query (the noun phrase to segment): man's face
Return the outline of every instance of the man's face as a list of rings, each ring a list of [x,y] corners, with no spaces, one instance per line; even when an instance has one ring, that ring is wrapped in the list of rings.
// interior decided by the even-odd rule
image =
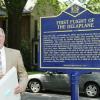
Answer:
[[[2,48],[4,44],[5,39],[5,35],[0,31],[0,48]]]

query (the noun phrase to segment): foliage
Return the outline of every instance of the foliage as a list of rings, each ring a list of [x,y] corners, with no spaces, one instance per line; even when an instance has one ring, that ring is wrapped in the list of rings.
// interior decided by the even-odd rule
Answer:
[[[5,7],[5,4],[3,0],[0,0],[0,7],[3,8]]]
[[[24,7],[26,3],[26,0],[4,0],[5,2],[6,7],[8,12],[10,13],[14,13],[18,14],[22,13]]]
[[[55,15],[59,14],[59,13],[61,10],[59,6],[59,4],[58,0],[37,0],[37,1],[36,5],[34,9],[36,9],[37,15],[41,17],[42,16]],[[45,5],[45,6],[44,7],[44,5]]]
[[[67,9],[67,8],[69,4],[68,2],[63,2],[65,3],[59,2],[59,4],[61,8],[62,11]]]
[[[100,13],[100,0],[90,0],[86,5],[87,8],[93,12],[98,13]]]
[[[84,4],[86,7],[87,8],[91,11],[95,13],[100,13],[100,0],[89,0],[89,1],[84,3]],[[66,10],[64,9],[68,8],[66,7],[72,3],[68,1],[67,3],[67,1],[63,3],[61,1],[60,5],[62,10]],[[85,1],[86,1],[87,0],[85,0]]]
[[[32,52],[31,47],[31,42],[28,40],[22,40],[21,43],[21,50],[20,48],[21,51],[24,63],[25,66],[27,70],[30,70],[32,68],[28,66],[31,66],[31,57],[32,53],[31,50]]]
[[[60,13],[61,11],[58,0],[49,0],[51,1],[50,4],[51,5],[52,5],[53,9],[54,7],[55,13],[56,15]]]

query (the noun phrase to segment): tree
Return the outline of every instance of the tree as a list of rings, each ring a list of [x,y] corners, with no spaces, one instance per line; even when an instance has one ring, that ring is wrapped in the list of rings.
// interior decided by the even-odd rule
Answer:
[[[58,0],[37,0],[37,2],[34,8],[35,9],[37,9],[33,11],[37,11],[34,13],[36,14],[40,17],[47,16],[51,16],[59,14],[61,10],[59,6],[59,4]],[[45,6],[44,7],[44,5],[45,5]]]
[[[98,13],[100,13],[100,0],[90,0],[86,5],[87,8],[93,12]]]
[[[55,13],[54,14],[56,15],[60,13],[61,11],[60,7],[59,2],[58,0],[50,0],[50,6],[51,4],[54,9]]]
[[[5,5],[3,0],[0,0],[0,7],[4,7]]]
[[[8,17],[8,46],[12,48],[15,48],[20,49],[21,35],[21,21],[23,9],[27,1],[28,0],[4,0],[6,6]]]
[[[66,2],[59,2],[60,7],[62,11],[66,10],[68,6],[68,5],[72,4],[68,1],[64,1]]]

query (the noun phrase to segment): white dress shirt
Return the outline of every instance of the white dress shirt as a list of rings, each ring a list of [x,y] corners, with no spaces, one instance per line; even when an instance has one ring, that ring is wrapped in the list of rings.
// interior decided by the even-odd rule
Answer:
[[[0,49],[1,54],[1,58],[2,66],[1,65],[2,69],[2,73],[5,74],[6,70],[6,56],[4,46]]]

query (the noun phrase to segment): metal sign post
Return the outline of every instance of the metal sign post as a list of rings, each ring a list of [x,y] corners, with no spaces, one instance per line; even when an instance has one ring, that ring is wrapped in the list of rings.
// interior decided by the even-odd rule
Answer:
[[[79,72],[74,72],[70,75],[71,89],[71,100],[79,100]]]

